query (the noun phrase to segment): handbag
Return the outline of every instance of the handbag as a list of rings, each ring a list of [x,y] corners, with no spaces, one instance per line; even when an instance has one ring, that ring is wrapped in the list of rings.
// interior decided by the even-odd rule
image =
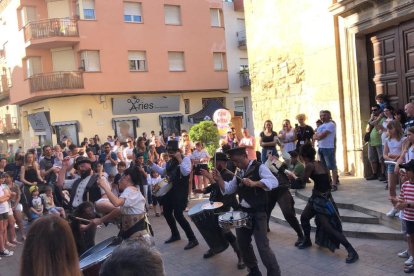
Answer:
[[[364,142],[369,142],[370,138],[370,135],[373,129],[373,128],[371,125],[370,128],[369,132],[365,133],[363,138]]]

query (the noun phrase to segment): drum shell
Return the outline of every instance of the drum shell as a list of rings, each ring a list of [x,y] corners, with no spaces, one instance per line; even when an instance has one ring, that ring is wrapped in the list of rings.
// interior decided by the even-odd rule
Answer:
[[[216,214],[217,210],[202,210],[201,206],[209,201],[205,201],[194,205],[189,211],[189,215],[191,219],[201,234],[211,250],[212,250],[216,253],[219,253],[225,250],[229,245],[228,241],[224,238],[223,232],[218,223],[218,215]]]
[[[99,243],[93,247],[89,249],[80,256],[80,268],[84,276],[99,276],[99,271],[102,264],[112,253],[113,250],[119,246],[119,240],[115,237],[111,237]]]

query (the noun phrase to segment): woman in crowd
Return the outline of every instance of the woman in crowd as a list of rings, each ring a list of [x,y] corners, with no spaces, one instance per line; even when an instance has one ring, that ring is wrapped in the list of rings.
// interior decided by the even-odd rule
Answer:
[[[234,131],[234,129],[233,129],[229,131],[228,131],[225,138],[224,137],[226,144],[227,144],[232,148],[233,148],[237,147],[239,142],[237,137]]]
[[[160,157],[159,156],[159,155],[156,150],[155,143],[150,143],[149,146],[149,153],[148,151],[149,160],[151,160],[151,162],[158,164],[158,161]]]
[[[208,179],[203,177],[198,169],[202,163],[203,164],[206,165],[210,159],[210,155],[208,153],[204,148],[202,142],[199,141],[195,143],[195,148],[191,156],[191,160],[195,169],[194,173],[196,176],[198,181],[197,184],[198,185],[197,189],[202,189],[208,186]]]
[[[386,139],[384,148],[383,153],[384,160],[389,161],[396,161],[400,158],[402,151],[402,146],[406,138],[404,137],[402,127],[399,121],[390,121],[387,126],[388,134]],[[389,164],[387,166],[389,193],[390,198],[396,198],[397,194],[396,193],[396,188],[398,180],[398,176],[394,173],[395,165]],[[387,214],[387,216],[393,216],[399,211],[395,208],[392,208]]]
[[[31,194],[29,188],[34,185],[39,185],[45,183],[40,174],[40,170],[38,164],[35,160],[33,153],[28,152],[25,156],[24,163],[20,171],[20,179],[23,184],[22,193],[23,191],[22,202],[24,211],[28,218],[30,218],[29,209],[29,204],[31,201]]]
[[[404,129],[406,121],[406,115],[404,111],[404,110],[399,109],[395,112],[394,119],[399,121],[401,124],[403,128]]]
[[[21,259],[20,275],[25,276],[29,275],[34,276],[53,276],[57,275],[64,276],[81,276],[78,257],[75,242],[68,223],[63,219],[56,216],[47,216],[37,219],[30,228],[27,237],[24,247]]]
[[[310,144],[306,144],[301,147],[300,155],[305,164],[305,172],[302,180],[305,184],[309,177],[314,181],[314,186],[311,197],[302,213],[300,218],[304,235],[304,240],[297,248],[302,249],[312,246],[310,235],[311,228],[310,221],[314,216],[317,225],[316,236],[316,243],[321,246],[329,248],[332,252],[342,244],[348,252],[346,263],[352,263],[358,260],[359,256],[342,232],[342,227],[337,208],[335,203],[331,195],[331,181],[329,172],[319,161],[315,161],[316,150]]]
[[[295,131],[292,127],[290,121],[291,120],[285,119],[283,122],[282,129],[279,133],[279,139],[281,142],[283,146],[283,151],[286,152],[286,153],[296,149],[295,140],[296,142],[296,136]]]
[[[25,240],[26,237],[23,222],[23,212],[22,214],[23,208],[21,202],[20,204],[21,195],[21,191],[19,186],[15,183],[13,179],[14,175],[13,172],[6,172],[5,178],[5,182],[8,186],[11,192],[10,202],[14,217],[19,230],[21,233],[22,240]]]
[[[269,155],[277,156],[278,157],[279,156],[276,149],[276,145],[280,146],[280,142],[278,138],[277,134],[273,129],[273,125],[272,121],[268,120],[266,120],[264,124],[264,128],[263,130],[260,134],[260,138],[259,142],[262,149],[261,156],[261,160],[263,164],[265,163]]]
[[[242,133],[243,137],[240,141],[239,146],[241,147],[245,147],[249,160],[256,160],[256,152],[255,148],[256,146],[255,137],[250,135],[248,129],[246,128],[242,128]]]
[[[192,142],[187,131],[183,131],[178,146],[184,156],[190,156],[191,159],[192,152],[194,147]],[[193,169],[190,173],[188,192],[190,198],[194,197],[193,190],[193,182],[195,181],[194,176],[194,174]]]

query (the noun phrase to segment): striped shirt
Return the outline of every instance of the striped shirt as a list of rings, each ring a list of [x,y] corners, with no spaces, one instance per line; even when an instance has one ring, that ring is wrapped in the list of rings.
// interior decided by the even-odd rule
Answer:
[[[406,202],[414,202],[414,183],[410,183],[409,180],[402,185],[401,190],[399,197]],[[409,221],[414,221],[414,208],[412,207],[408,208],[404,208],[403,213],[403,219]]]

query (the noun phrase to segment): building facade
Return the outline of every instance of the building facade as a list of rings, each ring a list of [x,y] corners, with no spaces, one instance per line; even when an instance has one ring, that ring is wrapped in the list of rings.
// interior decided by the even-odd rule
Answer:
[[[222,1],[156,0],[99,1],[93,0],[58,0],[54,1],[38,0],[2,0],[0,7],[4,36],[3,50],[12,85],[9,89],[8,101],[19,106],[21,121],[22,139],[26,148],[48,143],[55,143],[66,136],[79,143],[84,137],[132,134],[136,137],[151,130],[160,131],[166,136],[190,127],[188,116],[202,109],[212,100],[218,101],[225,107],[233,111],[234,101],[228,99],[229,87],[223,5]]]
[[[375,104],[375,94],[385,93],[395,108],[403,109],[405,103],[412,100],[413,81],[412,51],[413,47],[414,5],[412,1],[397,0],[391,1],[369,0],[303,0],[300,5],[292,1],[284,0],[277,1],[267,0],[256,1],[244,0],[245,9],[250,73],[252,84],[252,94],[254,125],[257,134],[263,126],[264,119],[272,119],[276,129],[280,129],[282,120],[287,118],[294,122],[297,113],[305,113],[308,117],[308,124],[314,126],[321,110],[330,110],[337,125],[337,159],[340,171],[361,176],[364,172],[364,157],[366,148],[362,139],[370,112],[370,105]]]

